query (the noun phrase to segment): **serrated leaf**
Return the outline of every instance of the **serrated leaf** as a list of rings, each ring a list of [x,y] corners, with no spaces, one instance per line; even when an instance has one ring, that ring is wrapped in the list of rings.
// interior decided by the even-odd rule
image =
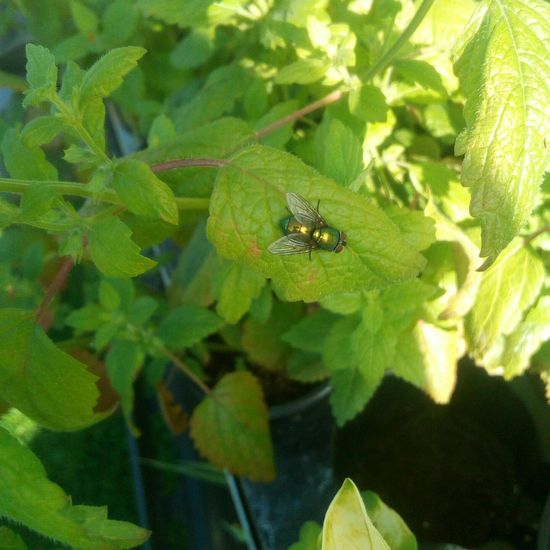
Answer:
[[[326,310],[320,310],[312,315],[305,316],[281,336],[283,340],[297,349],[318,353],[322,351],[326,337],[333,325],[340,317]]]
[[[70,496],[64,493],[61,487],[48,479],[44,468],[38,458],[4,429],[0,427],[0,516],[6,517],[15,522],[20,523],[44,536],[55,540],[67,546],[89,550],[97,549],[114,550],[133,547],[142,544],[149,536],[149,532],[139,527],[126,522],[111,520],[107,518],[107,507],[95,507],[79,505],[72,505]]]
[[[133,384],[136,377],[143,364],[144,358],[144,354],[137,343],[126,340],[116,340],[111,346],[106,355],[106,365],[109,378],[113,387],[120,397],[120,401],[123,413],[128,427],[134,436],[138,437],[141,433],[134,423],[132,417],[134,406],[134,397]]]
[[[145,48],[130,46],[117,48],[110,51],[102,57],[88,69],[82,81],[80,98],[82,104],[86,103],[91,97],[107,97],[122,84],[123,77],[136,66],[138,61],[146,52]]]
[[[256,272],[244,265],[236,262],[226,262],[218,274],[216,284],[218,302],[216,308],[217,313],[227,322],[231,324],[236,324],[249,309],[253,300],[259,296],[261,290],[265,283],[265,279]]]
[[[377,385],[373,387],[370,382],[365,379],[358,368],[346,368],[332,373],[331,380],[332,392],[330,396],[330,402],[333,414],[336,420],[338,426],[342,426],[348,421],[355,417],[365,406],[375,392]]]
[[[29,84],[29,88],[25,93],[25,98],[22,103],[24,107],[35,105],[54,96],[56,92],[57,80],[57,68],[54,57],[48,49],[42,46],[33,44],[26,44],[26,50],[27,64],[26,62],[27,80]]]
[[[396,60],[394,64],[395,71],[406,80],[412,84],[417,84],[426,89],[434,91],[446,97],[446,91],[440,75],[435,68],[425,61],[409,59]]]
[[[2,143],[3,161],[11,177],[16,178],[38,180],[57,180],[57,170],[51,163],[47,161],[43,150],[38,147],[32,147],[23,142],[14,129],[10,129],[5,132]]]
[[[276,84],[309,84],[322,79],[325,75],[330,65],[324,60],[312,58],[308,58],[299,60],[279,70],[275,78]]]
[[[541,0],[502,0],[482,4],[465,34],[466,39],[461,48],[461,54],[455,66],[466,99],[465,110],[466,128],[456,141],[456,154],[464,154],[462,183],[472,189],[471,214],[481,219],[482,233],[482,244],[480,256],[486,258],[483,268],[487,268],[522,228],[535,203],[538,189],[549,158],[545,141],[550,133],[550,117],[544,114],[550,111],[550,69],[546,61],[550,54],[550,6]]]
[[[317,382],[326,379],[330,374],[327,368],[322,361],[319,353],[314,353],[301,351],[297,351],[289,355],[286,366],[286,372],[289,378],[307,383]]]
[[[209,238],[222,256],[242,261],[272,280],[277,289],[288,300],[314,301],[327,294],[364,288],[376,288],[414,277],[426,262],[402,237],[398,229],[383,212],[362,197],[338,186],[335,182],[321,176],[290,154],[261,146],[253,146],[238,153],[225,168],[221,169],[210,202],[210,216],[207,229]],[[270,253],[266,248],[281,236],[279,221],[288,215],[285,196],[288,191],[298,192],[315,206],[321,200],[321,213],[328,224],[346,233],[348,245],[342,253],[315,251],[310,262],[307,255],[277,256]]]
[[[195,409],[191,418],[191,435],[200,453],[217,466],[229,469],[233,474],[246,476],[254,481],[271,481],[275,476],[275,470],[272,447],[270,438],[267,411],[260,385],[254,376],[248,372],[242,371],[224,375],[214,388]]]
[[[222,327],[224,323],[216,314],[209,310],[195,305],[185,305],[173,310],[164,318],[159,327],[158,332],[158,337],[170,348],[179,349],[193,346]]]
[[[95,383],[97,378],[89,372],[86,366],[55,346],[35,320],[32,312],[13,309],[2,309],[0,313],[0,344],[5,352],[0,359],[0,399],[16,408],[45,427],[56,430],[76,430],[90,425],[102,419],[102,415],[94,413],[94,409],[99,393]]]
[[[361,494],[366,510],[373,523],[384,539],[390,546],[392,550],[417,550],[418,545],[415,537],[404,521],[397,512],[383,502],[381,498],[375,493],[371,491],[362,491]]]
[[[131,239],[131,230],[115,216],[98,220],[90,229],[89,236],[89,247],[91,258],[98,269],[105,275],[111,277],[134,277],[146,271],[156,265],[156,262],[139,254],[139,248]]]
[[[170,187],[157,177],[145,163],[134,159],[123,159],[114,169],[112,185],[126,207],[133,213],[149,217],[159,218],[174,225],[178,225],[178,210],[174,195]]]
[[[350,128],[346,126],[338,119],[331,119],[328,123],[324,123],[320,126],[320,130],[317,135],[318,143],[318,165],[322,173],[331,178],[344,187],[349,187],[363,169],[362,152],[361,144]]]
[[[390,550],[390,548],[372,522],[368,515],[359,491],[351,479],[346,478],[340,489],[332,501],[326,513],[323,524],[322,543],[322,550],[340,550],[344,548],[355,549]]]
[[[544,267],[540,259],[530,250],[524,246],[524,241],[518,238],[514,241],[502,252],[497,260],[483,275],[476,297],[475,302],[466,319],[465,327],[471,355],[481,364],[502,336],[510,334],[520,322],[524,311],[534,302],[540,291],[544,278]]]
[[[81,308],[71,311],[65,319],[66,324],[80,331],[95,331],[101,326],[109,320],[109,314],[96,304],[87,304]]]
[[[32,148],[48,143],[59,133],[64,124],[60,118],[52,115],[46,115],[35,118],[26,124],[21,133],[21,138],[25,144]]]

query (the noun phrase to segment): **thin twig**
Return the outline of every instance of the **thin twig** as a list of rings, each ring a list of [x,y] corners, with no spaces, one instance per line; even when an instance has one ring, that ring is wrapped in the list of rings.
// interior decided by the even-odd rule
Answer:
[[[202,390],[207,395],[211,393],[211,389],[179,358],[174,354],[165,348],[160,349],[164,355],[168,358]]]
[[[525,245],[529,244],[532,241],[540,235],[545,232],[550,230],[550,223],[549,223],[533,233],[529,235],[525,236]]]
[[[263,138],[289,123],[294,121],[318,109],[329,105],[339,100],[344,94],[341,90],[336,90],[322,98],[274,122],[268,126],[260,130],[255,133],[257,139],[259,140]]]
[[[228,165],[229,161],[221,159],[201,158],[185,158],[179,159],[171,160],[151,165],[151,169],[154,173],[175,169],[193,167],[223,167]]]
[[[38,309],[36,315],[36,319],[37,323],[44,327],[46,313],[50,304],[55,297],[66,280],[74,264],[72,257],[65,257],[65,259],[48,288]]]

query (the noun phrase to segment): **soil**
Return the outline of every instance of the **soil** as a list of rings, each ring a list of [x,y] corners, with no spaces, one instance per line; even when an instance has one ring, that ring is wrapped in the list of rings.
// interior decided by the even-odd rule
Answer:
[[[360,488],[376,491],[385,502],[399,512],[420,541],[451,543],[470,546],[497,539],[526,550],[534,547],[536,524],[542,510],[542,504],[550,488],[548,465],[543,465],[531,420],[523,405],[502,380],[489,377],[481,369],[464,364],[459,371],[459,383],[449,406],[436,405],[420,391],[394,377],[388,377],[362,414],[338,432],[335,442],[335,468],[338,478],[351,477]]]

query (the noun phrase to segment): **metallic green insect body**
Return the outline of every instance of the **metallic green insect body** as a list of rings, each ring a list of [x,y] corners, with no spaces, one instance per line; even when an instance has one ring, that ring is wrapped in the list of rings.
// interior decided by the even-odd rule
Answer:
[[[345,233],[328,225],[318,211],[319,203],[316,209],[297,193],[286,193],[288,207],[292,215],[281,220],[281,227],[285,235],[270,245],[268,249],[272,254],[284,255],[309,253],[311,260],[311,251],[317,249],[340,253],[347,244]]]

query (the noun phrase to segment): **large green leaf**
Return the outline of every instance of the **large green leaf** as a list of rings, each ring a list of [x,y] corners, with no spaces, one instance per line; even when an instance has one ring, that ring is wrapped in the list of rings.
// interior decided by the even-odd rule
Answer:
[[[228,469],[238,475],[244,475],[255,481],[268,481],[274,479],[275,473],[267,412],[261,388],[256,378],[247,371],[226,374],[195,409],[191,418],[191,435],[200,452],[214,464]]]
[[[12,309],[2,309],[0,313],[0,344],[2,351],[0,359],[0,399],[23,412],[40,424],[53,430],[73,430],[80,429],[101,420],[103,416],[93,411],[99,394],[96,384],[96,377],[90,373],[85,365],[57,348],[35,321],[33,313],[28,311]]]
[[[481,5],[465,35],[460,57],[455,67],[467,100],[464,113],[467,127],[456,142],[456,153],[465,155],[462,174],[462,183],[472,188],[471,214],[480,218],[482,226],[482,246],[480,255],[487,258],[482,267],[488,267],[521,229],[535,204],[538,189],[549,158],[546,142],[550,133],[550,67],[547,62],[550,55],[550,5],[542,0],[493,0]]]
[[[396,225],[381,211],[364,198],[338,186],[335,182],[324,177],[292,155],[262,146],[254,146],[239,152],[219,174],[211,201],[208,234],[221,256],[242,261],[273,280],[274,285],[287,300],[315,301],[324,295],[346,290],[382,287],[414,277],[425,264],[424,258],[405,241]],[[307,255],[277,256],[266,250],[271,243],[282,236],[278,221],[287,215],[285,194],[289,191],[298,192],[314,205],[320,200],[320,210],[327,223],[347,233],[348,245],[341,254],[323,251],[315,251],[310,262]]]
[[[44,468],[38,458],[4,429],[0,427],[0,515],[18,523],[22,524],[46,537],[56,540],[69,547],[87,550],[114,550],[134,547],[143,543],[149,536],[149,532],[139,527],[126,522],[111,520],[107,518],[107,507],[96,507],[80,505],[72,505],[70,496],[64,493],[61,487],[48,479]]]
[[[536,300],[544,281],[544,267],[540,259],[524,245],[524,241],[518,238],[503,251],[497,260],[483,275],[473,307],[466,318],[466,334],[472,356],[481,363],[489,359],[493,347],[501,344],[500,339],[512,332],[521,321],[523,312]]]
[[[363,549],[376,550],[391,550],[388,545],[369,517],[360,494],[353,481],[347,478],[329,506],[323,523],[322,544],[322,550],[340,550],[344,549],[355,550]]]

